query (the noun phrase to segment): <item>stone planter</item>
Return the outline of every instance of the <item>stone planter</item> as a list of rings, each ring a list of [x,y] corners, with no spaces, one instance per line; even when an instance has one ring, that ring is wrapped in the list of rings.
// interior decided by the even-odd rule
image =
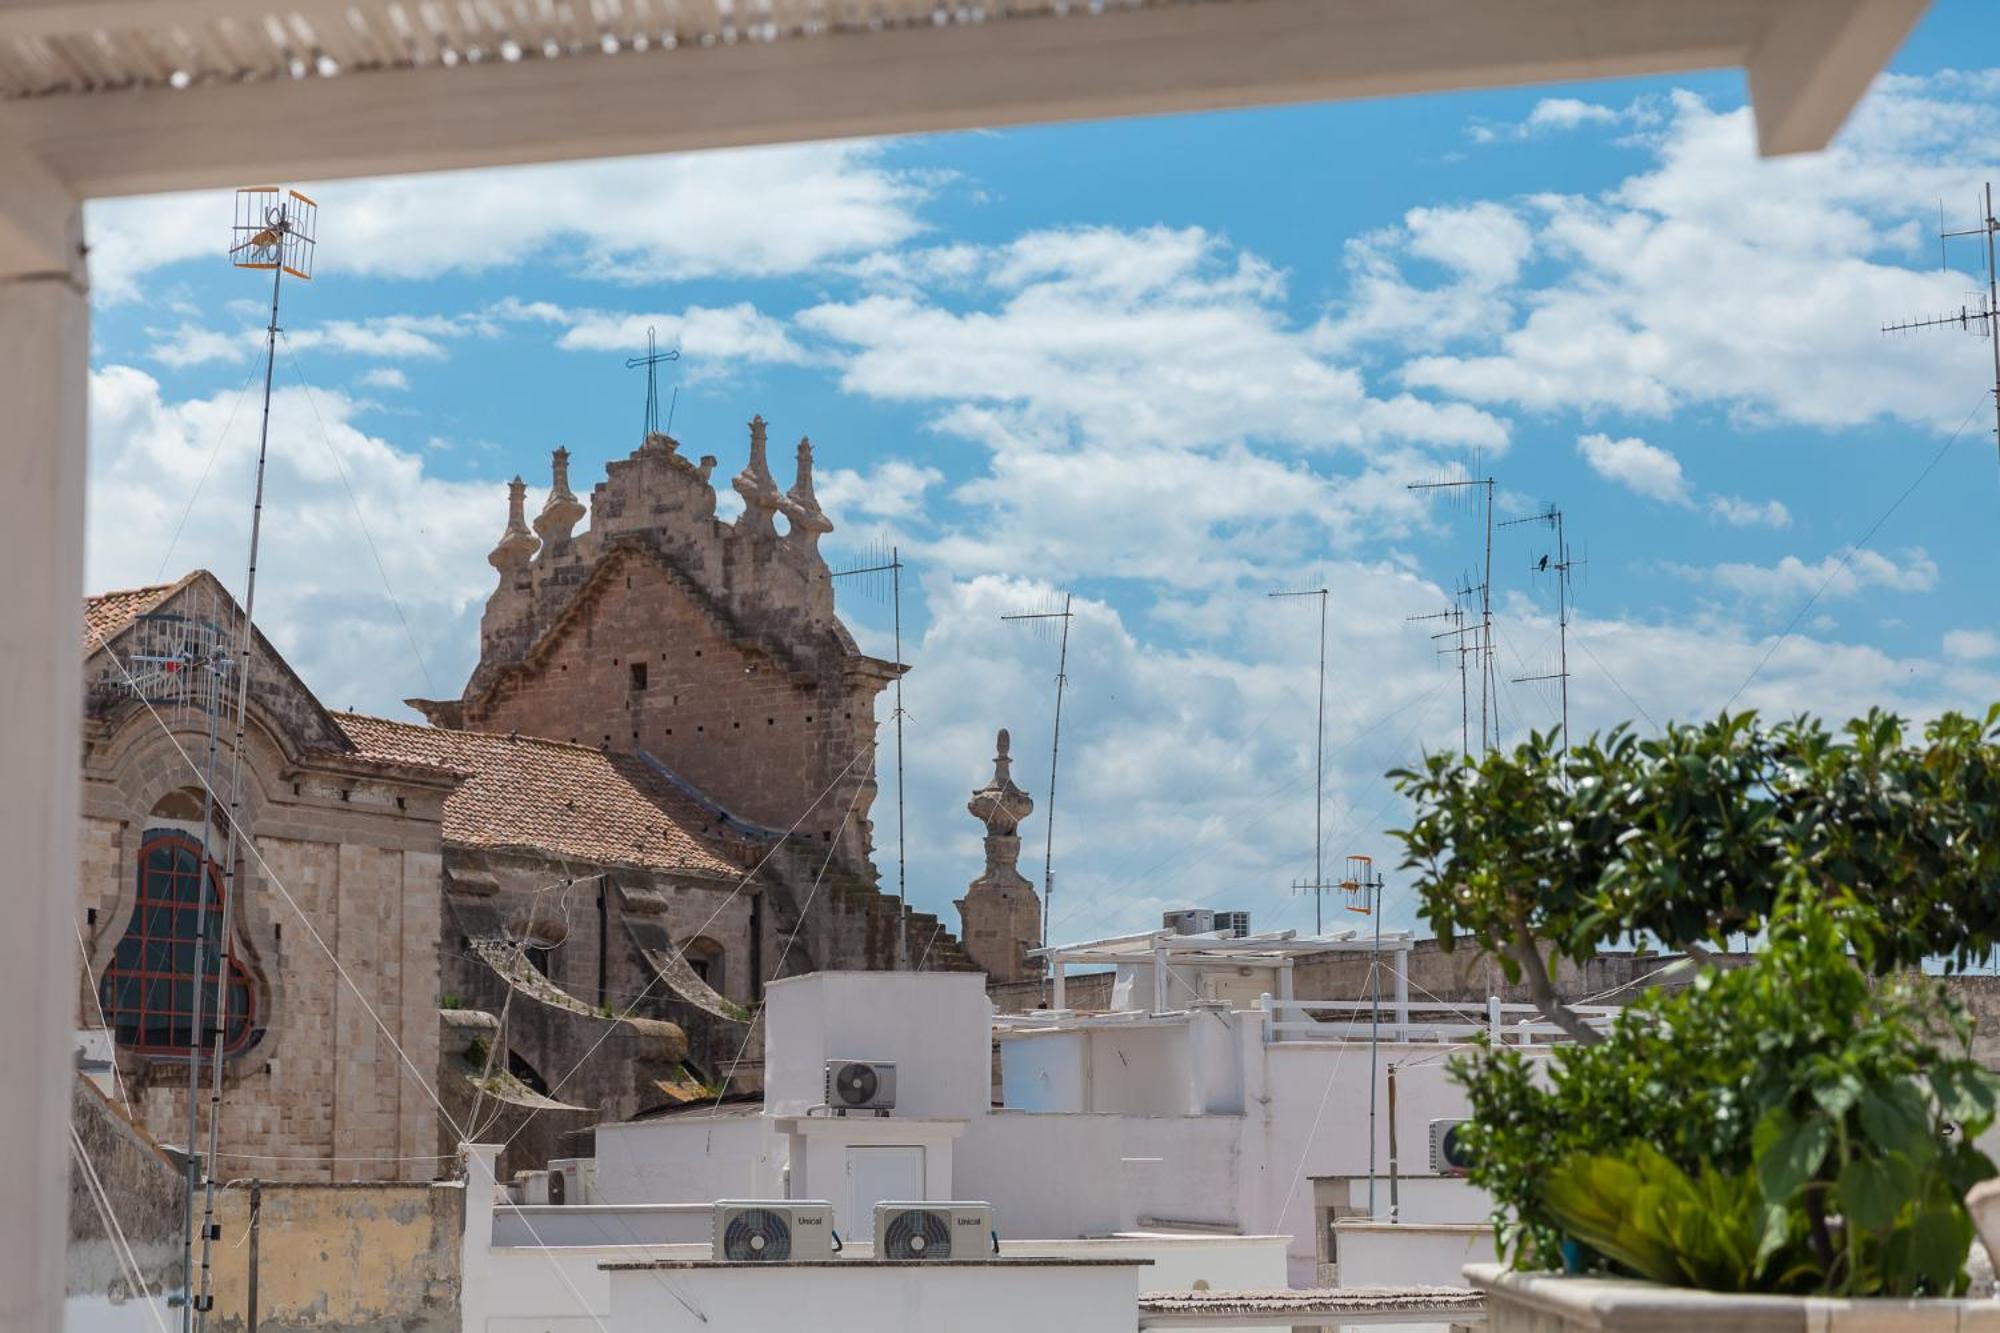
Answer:
[[[2000,1333],[2000,1300],[1961,1300],[1837,1299],[1723,1294],[1668,1287],[1641,1281],[1511,1272],[1495,1264],[1472,1264],[1464,1270],[1467,1283],[1487,1296],[1488,1333],[1722,1333],[1993,1333]]]

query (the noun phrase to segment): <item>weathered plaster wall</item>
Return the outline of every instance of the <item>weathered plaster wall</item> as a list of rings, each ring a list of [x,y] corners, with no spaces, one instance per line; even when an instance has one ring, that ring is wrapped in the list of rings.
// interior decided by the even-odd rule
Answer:
[[[259,1330],[339,1330],[343,1333],[458,1333],[464,1191],[462,1183],[346,1185],[272,1184],[263,1186],[256,1269]],[[215,1248],[214,1307],[208,1326],[217,1333],[240,1333],[248,1327],[250,1191],[242,1185],[223,1194],[217,1211],[223,1239]]]

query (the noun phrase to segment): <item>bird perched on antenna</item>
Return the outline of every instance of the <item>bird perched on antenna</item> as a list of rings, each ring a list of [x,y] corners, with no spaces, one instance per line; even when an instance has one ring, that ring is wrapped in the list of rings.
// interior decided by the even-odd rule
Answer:
[[[275,247],[279,240],[280,232],[278,227],[272,226],[264,229],[232,248],[232,254],[245,249],[261,249]]]

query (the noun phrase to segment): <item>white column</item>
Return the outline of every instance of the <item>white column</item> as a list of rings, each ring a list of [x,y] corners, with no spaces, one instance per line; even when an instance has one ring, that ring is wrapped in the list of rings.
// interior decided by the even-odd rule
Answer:
[[[6,847],[9,923],[0,940],[0,1056],[0,1119],[12,1148],[14,1170],[0,1218],[0,1328],[37,1332],[61,1328],[69,1161],[68,1134],[77,953],[72,935],[78,883],[83,547],[88,329],[79,204],[32,159],[0,140],[0,384],[0,526],[10,557],[9,588],[0,622],[0,846]]]
[[[1057,954],[1048,959],[1052,970],[1052,1008],[1059,1011],[1066,1009],[1065,974],[1065,965],[1061,954]]]
[[[465,1190],[461,1259],[461,1327],[465,1333],[485,1333],[492,1311],[489,1293],[496,1275],[492,1272],[492,1238],[497,1186],[497,1164],[502,1145],[460,1143],[459,1150]]]
[[[1153,953],[1154,969],[1154,1001],[1152,1011],[1157,1014],[1167,1012],[1169,997],[1169,986],[1168,951],[1163,948],[1156,948]]]

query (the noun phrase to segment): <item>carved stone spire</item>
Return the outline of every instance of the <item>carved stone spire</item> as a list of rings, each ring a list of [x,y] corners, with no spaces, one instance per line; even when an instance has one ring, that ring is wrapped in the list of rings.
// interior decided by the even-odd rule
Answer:
[[[489,563],[504,573],[527,566],[541,544],[525,520],[525,481],[518,475],[509,483],[509,517],[503,535],[489,555]]]
[[[1020,822],[1033,811],[1034,803],[1031,797],[1014,783],[1011,777],[1010,732],[1003,727],[997,734],[994,776],[986,785],[974,792],[968,803],[969,812],[987,826],[988,840],[987,876],[1002,867],[1012,871],[1018,859],[1019,840],[1016,834]],[[1013,847],[996,849],[1005,855],[996,861],[994,842],[1005,838]]]
[[[963,943],[967,952],[992,980],[1019,980],[1039,973],[1039,967],[1025,956],[1040,937],[1040,900],[1032,884],[1017,871],[1020,850],[1019,825],[1032,811],[1035,803],[1011,778],[1010,735],[1004,728],[997,733],[993,778],[970,796],[968,811],[986,827],[984,870],[957,904],[961,914]]]
[[[812,474],[812,449],[809,439],[802,437],[798,445],[795,483],[783,498],[781,507],[789,522],[788,540],[802,552],[815,558],[819,557],[818,544],[820,537],[833,530],[834,525],[819,506],[814,492]]]
[[[750,423],[751,446],[749,459],[744,468],[732,479],[732,486],[743,499],[745,508],[735,525],[737,532],[757,536],[776,536],[774,517],[784,500],[769,468],[766,452],[766,424],[759,414]]]
[[[585,514],[585,508],[570,488],[568,478],[569,450],[559,447],[554,451],[552,461],[552,486],[540,513],[533,524],[546,550],[569,543],[575,526]]]

